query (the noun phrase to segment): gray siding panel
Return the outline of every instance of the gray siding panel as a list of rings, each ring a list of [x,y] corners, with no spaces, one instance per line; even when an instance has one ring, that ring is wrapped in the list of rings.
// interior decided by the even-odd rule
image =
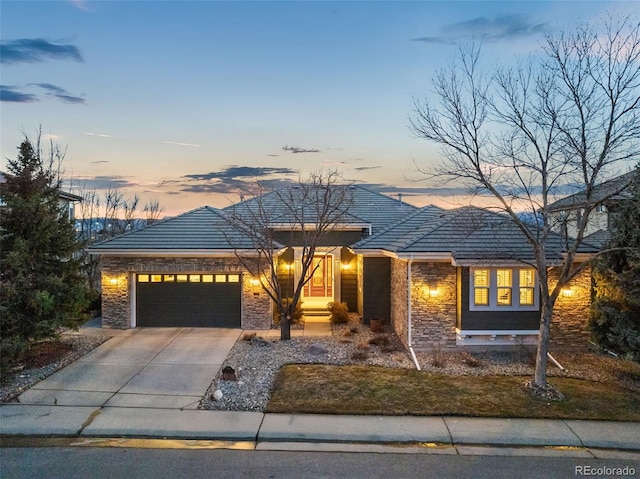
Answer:
[[[390,320],[390,306],[391,290],[390,286],[391,270],[391,260],[387,257],[380,258],[374,257],[365,257],[363,263],[363,322],[368,325],[370,319],[377,318],[382,319],[388,324]]]
[[[470,311],[469,305],[470,297],[470,269],[466,267],[461,269],[461,280],[460,289],[461,291],[459,309],[461,313],[460,323],[459,327],[463,330],[539,330],[540,311]]]

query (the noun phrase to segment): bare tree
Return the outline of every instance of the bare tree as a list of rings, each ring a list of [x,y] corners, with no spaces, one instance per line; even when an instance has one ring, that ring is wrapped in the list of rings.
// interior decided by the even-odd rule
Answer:
[[[161,215],[164,211],[164,207],[161,206],[157,198],[148,201],[145,205],[143,211],[145,214],[146,225],[150,225],[158,221]]]
[[[591,212],[607,199],[594,195],[594,187],[624,165],[630,165],[640,157],[640,25],[630,18],[618,20],[608,18],[602,35],[589,25],[545,39],[541,54],[512,68],[496,68],[488,75],[480,71],[480,47],[461,48],[457,64],[438,72],[433,82],[433,97],[416,101],[410,127],[415,134],[442,146],[445,158],[442,166],[420,170],[428,175],[463,182],[477,191],[490,193],[527,238],[533,250],[539,279],[541,315],[534,384],[546,388],[547,357],[554,306],[562,288],[587,266],[577,255]],[[555,265],[559,271],[556,284],[550,282],[548,248],[554,225],[549,205],[570,185],[584,191],[575,237],[564,236],[564,255]],[[518,214],[527,209],[536,223],[533,228]]]
[[[301,179],[295,184],[266,194],[261,185],[250,196],[241,195],[241,202],[230,207],[226,213],[233,232],[251,241],[251,254],[242,253],[243,248],[235,244],[233,234],[227,234],[227,238],[234,247],[236,256],[249,273],[258,278],[263,289],[270,297],[280,317],[281,339],[290,340],[291,317],[298,304],[304,287],[319,266],[314,260],[317,248],[328,234],[338,228],[347,218],[352,199],[351,189],[345,185],[337,172],[314,172],[306,179]],[[291,246],[299,250],[300,266],[296,280],[286,276],[293,284],[288,285],[282,284],[281,261],[284,251],[291,251]]]
[[[89,245],[106,240],[126,232],[137,230],[158,220],[160,215],[164,210],[157,199],[149,201],[144,207],[145,220],[138,218],[138,207],[140,199],[137,195],[129,198],[120,190],[113,188],[108,188],[101,195],[97,190],[79,188],[79,195],[82,199],[79,205],[78,236],[85,244]],[[89,282],[93,289],[99,289],[100,274],[99,257],[87,254],[85,260]]]

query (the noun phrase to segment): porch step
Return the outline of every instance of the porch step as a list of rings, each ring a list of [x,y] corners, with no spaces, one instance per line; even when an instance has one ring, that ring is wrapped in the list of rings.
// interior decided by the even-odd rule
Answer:
[[[330,316],[330,315],[329,311],[325,308],[303,308],[303,315],[307,317],[312,316]]]

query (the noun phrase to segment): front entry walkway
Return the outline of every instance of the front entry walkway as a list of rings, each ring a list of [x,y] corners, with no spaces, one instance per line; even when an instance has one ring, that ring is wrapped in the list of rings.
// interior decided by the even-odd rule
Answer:
[[[89,353],[25,391],[19,398],[20,404],[71,406],[93,406],[139,408],[195,409],[218,373],[222,364],[241,333],[241,329],[207,328],[137,328],[118,332],[112,338]]]
[[[324,337],[332,335],[331,324],[329,320],[329,316],[323,317],[312,316],[312,317],[304,317],[304,325],[302,329],[291,329],[291,337]],[[259,330],[255,331],[257,336],[270,339],[276,339],[280,338],[280,329],[271,329],[267,330]],[[253,331],[245,331],[248,333],[252,333]]]

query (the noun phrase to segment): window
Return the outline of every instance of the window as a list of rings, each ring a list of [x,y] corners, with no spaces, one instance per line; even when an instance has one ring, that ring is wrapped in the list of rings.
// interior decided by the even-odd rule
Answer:
[[[228,275],[228,282],[231,283],[238,283],[239,281],[240,276],[236,274],[230,274],[232,275]]]
[[[520,268],[503,267],[499,268],[471,268],[470,281],[470,310],[536,310],[538,306],[538,298],[536,286],[536,277],[535,270],[531,268]]]
[[[199,283],[201,278],[199,274],[192,274],[190,275],[189,276],[189,282],[195,283]]]
[[[202,277],[202,282],[207,283],[212,283],[213,281],[213,275],[209,274],[203,274]]]
[[[476,269],[473,274],[474,296],[474,305],[479,306],[489,306],[489,269]]]
[[[497,269],[496,272],[497,294],[497,306],[512,306],[512,273],[511,269]]]
[[[216,274],[215,277],[215,282],[218,283],[222,283],[226,282],[226,275],[222,274]]]
[[[519,273],[519,288],[520,306],[535,306],[535,275],[533,269],[521,269]]]
[[[165,274],[164,277],[164,282],[174,282],[175,280],[175,275],[171,274]]]
[[[138,282],[142,283],[143,282],[149,282],[149,275],[145,274],[140,274],[142,275],[138,275]]]
[[[153,274],[155,275],[151,275],[151,282],[155,283],[160,282],[162,282],[162,275],[158,274]]]

